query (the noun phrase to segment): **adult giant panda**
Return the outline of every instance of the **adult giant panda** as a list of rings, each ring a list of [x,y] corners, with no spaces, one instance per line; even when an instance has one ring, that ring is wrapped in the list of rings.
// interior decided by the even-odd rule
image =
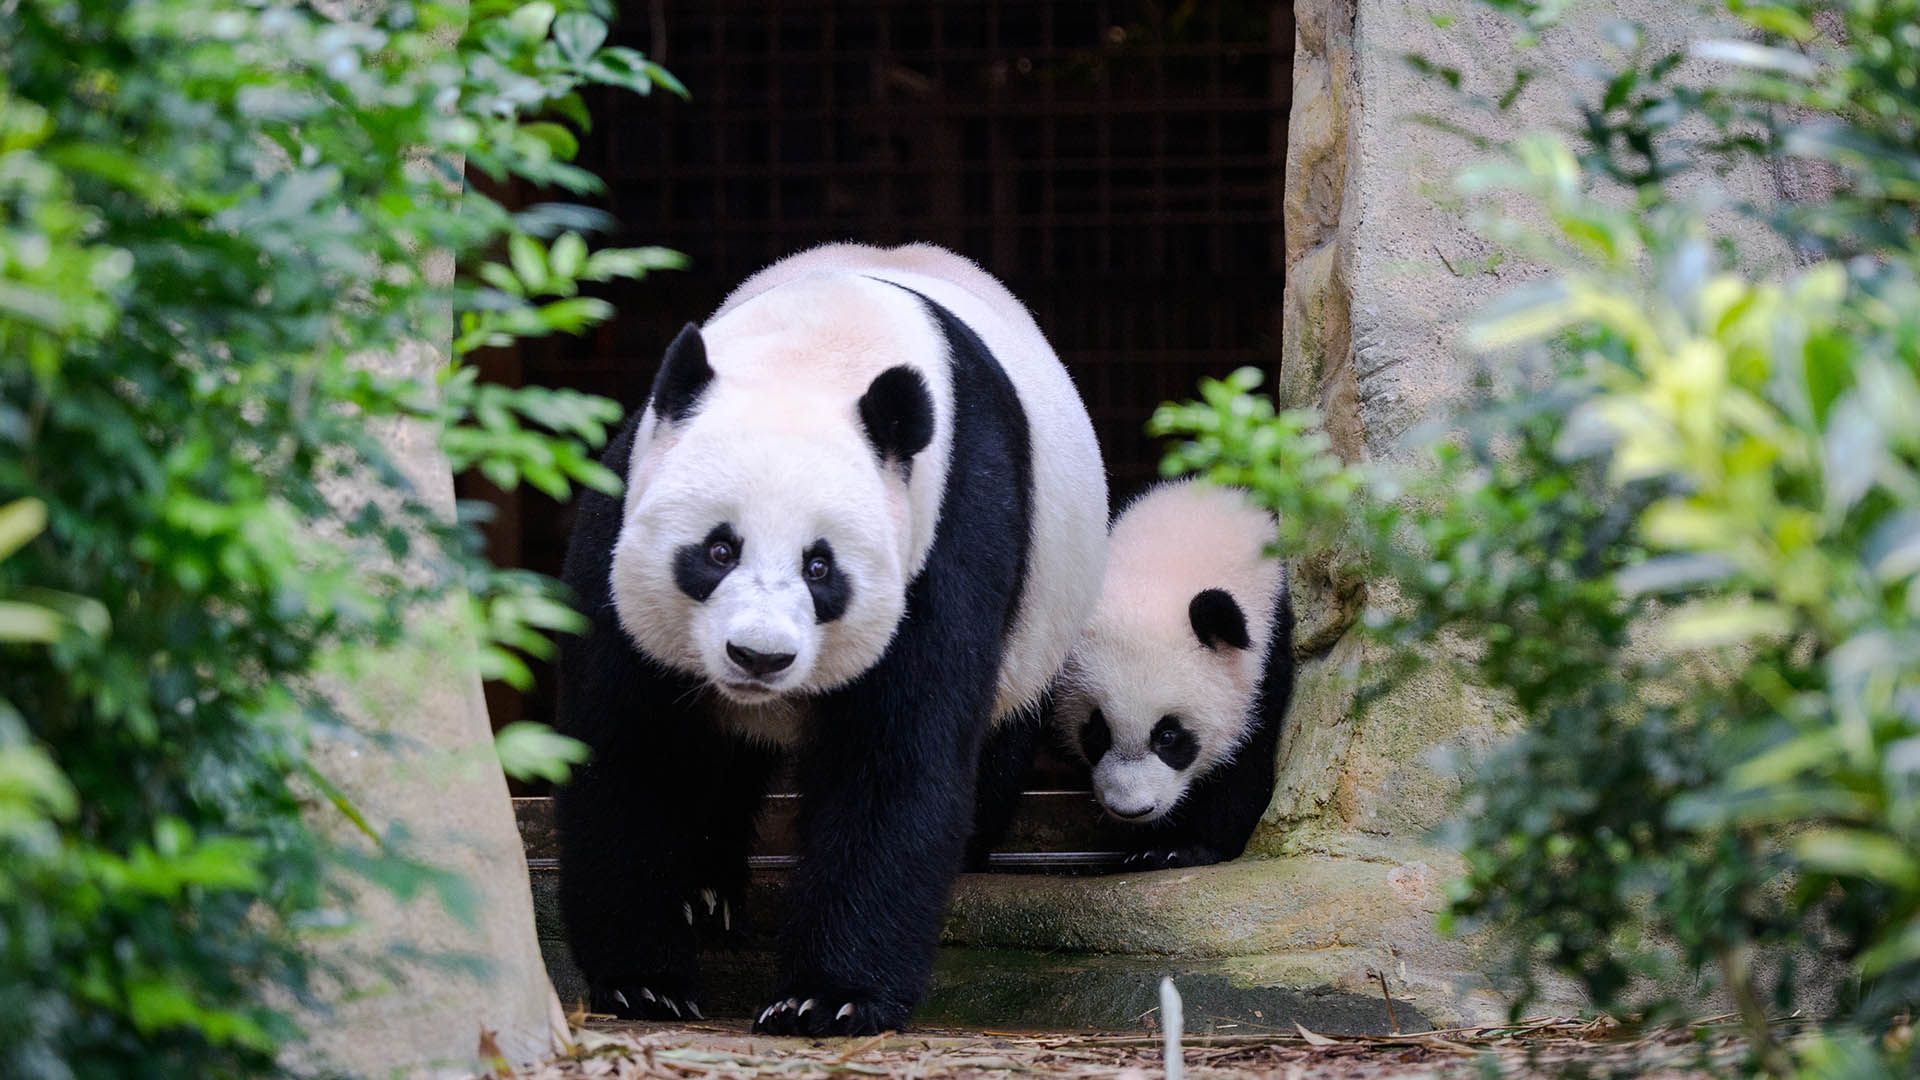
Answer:
[[[1209,864],[1238,857],[1273,795],[1277,741],[1293,685],[1292,622],[1285,565],[1267,550],[1276,535],[1273,518],[1236,489],[1204,486],[1190,481],[1157,486],[1130,504],[1114,521],[1100,600],[1067,659],[1054,700],[1055,719],[1064,738],[1090,765],[1096,798],[1110,817],[1138,828],[1138,845],[1127,864],[1154,868]]]
[[[687,326],[668,348],[648,401],[609,445],[604,461],[627,481],[623,500],[584,494],[563,573],[593,625],[561,651],[560,729],[589,743],[594,756],[558,794],[564,920],[595,1009],[635,1018],[696,1017],[696,922],[730,929],[744,885],[755,814],[777,755],[792,752],[802,797],[798,861],[787,890],[780,984],[755,1020],[766,1033],[858,1034],[900,1026],[924,992],[941,916],[973,824],[977,780],[1017,781],[1019,750],[996,753],[988,733],[1034,711],[1097,595],[1105,548],[1105,477],[1090,421],[1069,377],[1026,310],[998,281],[964,258],[928,244],[882,249],[845,243],[817,248],[776,263],[742,283],[703,327]]]

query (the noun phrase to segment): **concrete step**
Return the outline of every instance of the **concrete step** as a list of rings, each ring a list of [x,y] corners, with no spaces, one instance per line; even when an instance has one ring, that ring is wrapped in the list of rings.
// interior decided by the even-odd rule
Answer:
[[[1291,1030],[1294,1023],[1329,1033],[1373,1033],[1498,1020],[1505,1002],[1480,972],[1490,969],[1478,939],[1441,939],[1433,927],[1448,855],[1409,859],[1363,837],[1350,842],[1283,858],[1247,859],[1215,867],[1099,876],[976,874],[958,879],[936,962],[931,995],[915,1018],[921,1023],[1009,1029],[1142,1030],[1150,1022],[1160,976],[1173,975],[1187,998],[1190,1031]],[[765,1002],[776,973],[771,927],[777,925],[784,873],[756,871],[737,932],[703,953],[703,1007],[712,1016],[745,1018]],[[533,867],[535,909],[542,946],[557,990],[568,1005],[583,999],[585,987],[567,954],[557,910],[557,870],[549,864]]]

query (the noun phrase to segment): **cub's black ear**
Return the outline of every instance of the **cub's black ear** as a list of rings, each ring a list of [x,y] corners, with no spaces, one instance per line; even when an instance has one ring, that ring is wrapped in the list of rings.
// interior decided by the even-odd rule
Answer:
[[[903,365],[889,368],[877,375],[858,403],[858,411],[868,438],[881,458],[905,464],[931,443],[934,427],[934,403],[923,377],[912,368]]]
[[[692,413],[700,395],[714,375],[707,361],[706,349],[698,326],[689,321],[669,346],[652,386],[650,401],[655,412],[665,420],[675,422],[682,420]]]
[[[1216,649],[1221,643],[1236,649],[1246,649],[1251,645],[1246,620],[1240,607],[1227,591],[1217,588],[1208,588],[1196,594],[1189,605],[1189,619],[1195,634],[1202,645],[1209,649]]]

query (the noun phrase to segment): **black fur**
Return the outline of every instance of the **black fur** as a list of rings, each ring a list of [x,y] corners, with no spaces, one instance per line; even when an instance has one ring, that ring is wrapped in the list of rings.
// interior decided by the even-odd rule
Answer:
[[[1245,616],[1236,601],[1224,589],[1210,588],[1201,591],[1194,596],[1189,605],[1189,618],[1193,631],[1202,645],[1211,650],[1216,650],[1221,643],[1235,649],[1247,649],[1251,643]]]
[[[685,545],[675,552],[673,572],[677,587],[692,599],[703,602],[709,598],[721,582],[737,565],[745,544],[729,523],[722,523],[715,526],[700,543]],[[710,556],[713,546],[721,542],[730,544],[733,554],[732,560],[724,563],[715,562]]]
[[[1157,722],[1149,737],[1149,744],[1153,751],[1168,767],[1178,771],[1188,768],[1198,756],[1199,745],[1195,736],[1183,726],[1178,717],[1166,714]]]
[[[823,538],[817,540],[802,553],[802,576],[811,594],[817,623],[822,624],[833,622],[843,616],[851,600],[852,584],[834,562],[831,545]],[[830,568],[826,577],[818,582],[805,577],[804,568],[816,557],[826,558]]]
[[[774,764],[774,759],[683,715],[705,693],[691,680],[637,654],[615,616],[608,581],[609,560],[621,523],[621,499],[583,488],[562,575],[591,624],[585,634],[561,639],[558,727],[589,745],[593,755],[555,795],[561,842],[561,908],[574,958],[589,981],[592,1008],[632,1018],[677,1019],[698,1009],[695,994],[697,932],[690,913],[716,926],[729,921],[737,928],[747,879],[745,856],[754,839],[754,817]],[[640,412],[636,413],[610,444],[601,461],[624,477]],[[708,918],[704,890],[724,899],[723,918]]]
[[[850,685],[818,699],[800,751],[800,859],[787,890],[781,985],[756,1026],[765,1031],[853,1034],[900,1026],[925,991],[940,920],[974,822],[977,791],[1002,782],[1010,750],[994,739],[992,776],[979,775],[1003,644],[1023,589],[1031,530],[1032,462],[1027,420],[1009,378],[976,335],[943,308],[921,297],[950,346],[955,426],[939,523],[925,567],[908,589],[906,614],[882,660]],[[703,890],[713,890],[737,909],[771,759],[716,729],[707,718],[707,690],[638,653],[617,623],[607,576],[621,520],[621,500],[583,491],[564,574],[592,625],[561,645],[560,729],[589,743],[594,756],[556,796],[562,862],[561,905],[573,956],[588,979],[593,1007],[630,1017],[674,1019],[695,1004],[697,924],[711,924]],[[671,350],[652,406],[669,418],[689,413],[706,379],[682,378]],[[603,463],[625,476],[637,415],[610,445]]]
[[[707,361],[705,346],[698,327],[690,321],[669,345],[652,387],[650,398],[653,409],[665,420],[678,422],[691,414],[714,374]]]
[[[1126,859],[1126,869],[1205,865],[1238,858],[1273,796],[1278,740],[1293,688],[1292,612],[1286,589],[1281,589],[1271,614],[1273,622],[1258,698],[1251,703],[1248,721],[1252,729],[1233,756],[1193,783],[1174,811],[1142,830],[1143,847]]]
[[[974,820],[977,773],[990,717],[1005,632],[1015,616],[1026,567],[1031,511],[1031,443],[1024,413],[1010,380],[976,334],[944,308],[920,296],[948,342],[952,374],[955,424],[939,522],[926,566],[908,589],[907,612],[882,660],[846,688],[826,697],[800,757],[802,853],[788,889],[781,986],[755,1028],[777,1034],[860,1034],[901,1025],[925,992],[942,916]],[[820,1006],[804,1016],[779,1004],[812,999]],[[852,1015],[836,1021],[842,1002],[852,1005]]]
[[[1111,729],[1100,709],[1096,708],[1090,711],[1088,720],[1083,724],[1079,734],[1081,747],[1089,763],[1097,764],[1112,747],[1112,734]]]
[[[858,411],[869,440],[882,460],[909,467],[912,458],[929,445],[933,435],[935,416],[932,397],[922,376],[910,366],[896,366],[881,372],[858,402]]]
[[[989,869],[989,855],[1003,838],[1018,808],[1019,800],[1034,754],[1035,743],[1044,727],[1045,709],[1044,705],[1006,719],[991,731],[982,752],[976,789],[974,827],[968,845],[963,867],[968,871],[981,872]]]

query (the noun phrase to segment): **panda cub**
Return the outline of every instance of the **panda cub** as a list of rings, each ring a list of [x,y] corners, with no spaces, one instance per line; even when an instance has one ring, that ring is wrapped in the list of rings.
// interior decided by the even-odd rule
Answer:
[[[1068,375],[1022,304],[975,264],[937,247],[821,246],[774,264],[743,283],[703,326],[688,325],[667,349],[647,402],[612,440],[602,460],[626,480],[623,499],[583,493],[563,572],[591,626],[561,646],[559,727],[590,745],[592,757],[557,794],[563,922],[596,1010],[634,1018],[696,1018],[698,939],[736,926],[756,814],[778,757],[793,756],[801,795],[798,863],[787,884],[779,983],[754,1016],[757,1031],[853,1035],[901,1026],[924,992],[945,904],[971,834],[1019,777],[1041,700],[1097,596],[1107,536],[1105,475],[1089,417]]]
[[[1197,866],[1238,857],[1273,794],[1277,740],[1293,684],[1292,621],[1285,565],[1266,550],[1275,537],[1274,520],[1238,490],[1188,482],[1161,485],[1132,502],[1113,523],[1102,593],[1064,668],[1056,691],[1055,716],[1060,732],[1090,765],[1096,798],[1109,817],[1140,828],[1140,848],[1127,859],[1127,866]]]

